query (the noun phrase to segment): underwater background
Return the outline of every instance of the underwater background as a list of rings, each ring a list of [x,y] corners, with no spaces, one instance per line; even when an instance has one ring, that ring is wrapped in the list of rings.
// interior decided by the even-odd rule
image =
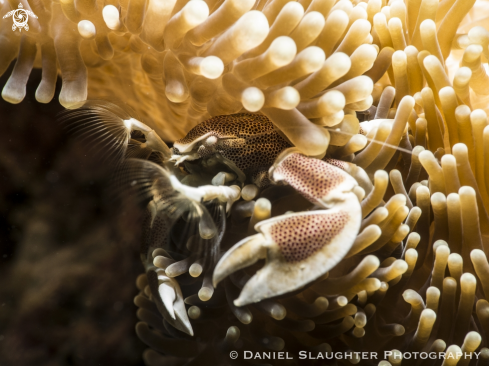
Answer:
[[[138,291],[134,284],[135,279],[142,269],[136,248],[139,218],[137,210],[122,211],[103,199],[103,188],[108,176],[108,170],[81,145],[70,140],[56,120],[57,113],[62,110],[57,97],[49,104],[41,104],[35,101],[34,92],[41,79],[41,70],[34,68],[29,79],[26,98],[17,106],[0,99],[0,360],[0,366],[97,365],[111,365],[128,366],[144,365],[140,355],[145,347],[137,338],[134,329],[137,309],[132,300]],[[0,79],[0,84],[4,85],[10,74],[10,69]],[[62,85],[58,80],[56,95]]]

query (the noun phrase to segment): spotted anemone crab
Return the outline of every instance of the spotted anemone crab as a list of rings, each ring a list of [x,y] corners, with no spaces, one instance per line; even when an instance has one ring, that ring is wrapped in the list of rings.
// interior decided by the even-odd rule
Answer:
[[[201,337],[198,326],[191,323],[189,317],[197,321],[204,319],[199,306],[222,307],[227,299],[235,318],[223,327],[233,333],[238,331],[234,323],[250,324],[258,308],[276,320],[283,320],[286,315],[285,307],[271,298],[294,299],[313,283],[327,278],[327,273],[351,252],[358,252],[365,243],[356,239],[362,223],[362,214],[367,214],[380,203],[382,195],[369,196],[370,208],[361,209],[363,197],[374,189],[365,171],[351,163],[329,158],[320,159],[305,156],[277,131],[265,115],[245,113],[216,117],[197,125],[183,138],[176,141],[171,149],[145,124],[127,115],[118,105],[110,102],[93,101],[74,111],[65,113],[62,120],[73,133],[88,137],[104,136],[103,145],[108,147],[107,155],[120,161],[116,182],[126,194],[128,190],[143,198],[148,207],[141,247],[141,258],[146,269],[146,276],[141,278],[146,292],[136,299],[144,319],[156,308],[164,323],[191,336]],[[285,197],[292,196],[292,201],[281,204],[277,213],[271,218],[271,205],[278,197],[254,199],[266,192],[273,195],[276,184],[289,185],[294,189],[285,189]],[[320,296],[315,313],[320,316],[326,308],[328,300]],[[138,333],[146,343],[149,329],[140,323]],[[195,279],[203,273],[202,289],[188,297],[198,284]],[[314,328],[310,321],[288,319],[306,328]],[[243,238],[230,248],[220,248],[220,243]],[[264,267],[258,270],[255,264],[265,259]],[[173,236],[183,228],[184,235],[177,239]],[[185,282],[180,281],[188,270],[190,275]],[[378,230],[367,241],[374,241]],[[185,303],[194,305],[187,312]]]

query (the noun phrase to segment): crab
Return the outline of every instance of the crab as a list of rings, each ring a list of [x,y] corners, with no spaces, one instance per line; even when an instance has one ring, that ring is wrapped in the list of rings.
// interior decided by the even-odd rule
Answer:
[[[236,306],[243,306],[301,289],[324,275],[348,253],[360,228],[362,217],[360,199],[371,190],[372,184],[364,171],[353,164],[328,158],[320,159],[303,155],[278,131],[265,115],[246,113],[214,117],[197,125],[183,138],[175,142],[171,150],[150,127],[133,117],[117,104],[96,101],[87,103],[82,109],[67,114],[64,118],[71,130],[93,140],[98,149],[105,143],[109,155],[118,159],[117,188],[122,194],[132,193],[147,206],[147,218],[143,226],[145,232],[141,245],[141,258],[146,271],[149,292],[164,320],[181,331],[193,336],[192,327],[185,310],[184,300],[179,283],[171,273],[170,266],[185,261],[185,257],[214,256],[207,268],[215,287],[228,276],[253,264],[262,259],[266,260],[264,267],[255,273],[244,286],[238,298],[233,301]],[[288,184],[314,205],[312,210],[281,215],[257,223],[254,228],[258,233],[245,238],[224,253],[220,253],[219,244],[224,234],[226,218],[235,202],[240,199],[241,189],[247,183],[254,183],[259,190],[274,184]],[[176,229],[189,239],[192,235],[198,238],[197,245],[172,245],[172,229],[183,223],[186,227]],[[217,216],[209,213],[208,208],[219,207]]]

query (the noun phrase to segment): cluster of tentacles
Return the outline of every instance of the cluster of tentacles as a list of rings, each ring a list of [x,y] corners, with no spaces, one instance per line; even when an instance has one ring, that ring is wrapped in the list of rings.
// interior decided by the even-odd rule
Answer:
[[[487,46],[484,29],[476,28],[466,36],[459,39],[462,49],[445,62],[436,34],[420,31],[419,51],[412,45],[405,47],[407,42],[397,45],[393,34],[383,33],[381,52],[393,45],[392,65],[375,86],[381,91],[360,126],[360,134],[344,137],[344,143],[330,144],[324,157],[316,156],[339,166],[354,177],[367,194],[360,195],[363,220],[349,250],[329,272],[299,288],[293,287],[276,266],[276,276],[267,276],[268,266],[275,265],[273,245],[267,245],[265,255],[255,236],[264,235],[258,222],[271,218],[285,222],[283,239],[300,224],[286,219],[296,211],[314,212],[319,208],[303,200],[296,190],[275,186],[259,189],[260,183],[243,188],[242,196],[233,206],[220,248],[225,253],[216,269],[204,273],[200,281],[199,260],[186,258],[171,265],[178,266],[177,276],[195,333],[194,356],[177,360],[173,340],[180,335],[181,349],[187,349],[189,338],[166,327],[156,331],[148,317],[152,304],[142,302],[145,297],[154,299],[142,276],[137,283],[142,291],[137,300],[141,322],[137,328],[140,338],[152,348],[143,355],[148,365],[199,363],[212,364],[242,362],[243,351],[286,351],[296,355],[303,349],[316,356],[322,352],[373,351],[382,356],[385,351],[392,351],[382,364],[486,364],[489,359],[487,346],[488,316],[489,266],[485,252],[487,247],[487,191],[489,128],[485,110],[470,108],[482,104],[489,89],[483,63]],[[267,286],[276,289],[291,285],[290,292],[281,292],[269,300],[252,296],[261,290],[257,278],[268,281]],[[200,130],[200,144],[192,145],[194,156],[216,142],[208,136],[229,137]],[[354,354],[352,360],[338,359],[328,362],[378,364],[377,360]],[[221,278],[222,262],[234,267],[231,275],[214,288],[211,278]],[[162,270],[168,269],[168,255],[156,252],[153,263]],[[290,177],[286,182],[309,198],[306,189]],[[301,260],[308,260],[313,242],[302,243],[307,254],[296,262],[300,269]],[[323,363],[323,360],[299,360],[296,356],[289,364]],[[233,261],[237,250],[250,243],[254,253],[248,253],[245,247]],[[229,350],[237,350],[240,357],[236,362],[229,358]],[[328,176],[317,174],[310,184],[327,180]],[[278,361],[254,359],[246,362],[274,364]],[[283,258],[291,258],[285,243],[281,247]],[[253,256],[253,262],[266,258],[250,268],[248,256]],[[261,233],[246,239],[241,238],[254,233],[253,226]],[[435,19],[422,24],[431,30]],[[295,167],[297,176],[303,177],[305,171]],[[425,352],[425,358],[413,356],[413,352]],[[415,42],[415,35],[407,32],[406,38]],[[460,69],[453,66],[457,55],[460,62]],[[439,355],[434,361],[426,356],[432,353]],[[279,164],[277,160],[269,173],[273,174]],[[237,176],[231,172],[230,183]],[[343,163],[329,159],[340,158]]]

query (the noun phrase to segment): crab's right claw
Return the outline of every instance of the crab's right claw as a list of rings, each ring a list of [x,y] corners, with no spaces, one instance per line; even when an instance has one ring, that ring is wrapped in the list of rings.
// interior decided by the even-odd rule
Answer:
[[[166,276],[165,271],[160,268],[154,267],[147,270],[146,273],[153,300],[155,303],[159,312],[167,322],[177,329],[192,336],[194,335],[192,327],[188,318],[183,296],[178,282],[174,279]]]

